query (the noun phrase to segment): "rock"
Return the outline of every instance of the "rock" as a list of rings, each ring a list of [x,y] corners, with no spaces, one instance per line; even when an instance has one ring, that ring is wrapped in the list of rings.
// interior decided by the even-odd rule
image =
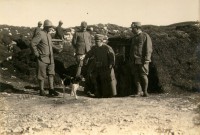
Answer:
[[[188,111],[188,108],[181,108],[182,111]]]
[[[64,132],[65,131],[71,132],[71,129],[69,128],[63,128]]]
[[[37,121],[40,122],[44,121],[40,118],[39,117]]]
[[[103,133],[107,132],[106,129],[107,128],[104,128],[99,132]]]
[[[32,130],[38,132],[42,130],[39,128],[32,128]]]
[[[21,127],[17,127],[12,130],[14,133],[21,133],[25,130]]]
[[[40,123],[41,127],[44,128],[48,128],[49,126],[48,125],[44,123]]]
[[[33,134],[34,132],[31,127],[27,127],[26,130],[28,133]]]

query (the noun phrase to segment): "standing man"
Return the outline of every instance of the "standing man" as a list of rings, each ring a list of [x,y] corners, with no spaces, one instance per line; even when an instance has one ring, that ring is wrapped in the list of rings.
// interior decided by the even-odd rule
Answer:
[[[131,27],[134,34],[134,35],[131,42],[130,53],[130,59],[132,71],[132,73],[134,76],[134,78],[137,90],[137,95],[141,88],[142,89],[144,98],[145,97],[148,96],[147,87],[148,89],[148,78],[147,76],[149,72],[149,62],[151,62],[152,46],[152,42],[150,36],[146,33],[141,31],[141,23],[139,22],[132,22]]]
[[[104,43],[104,35],[98,34],[96,34],[95,37],[95,42],[96,46],[93,46],[91,50],[86,54],[85,59],[85,64],[87,63],[88,59],[93,57],[94,66],[93,67],[92,79],[94,86],[95,92],[94,90],[94,95],[99,98],[104,98],[111,97],[117,95],[116,86],[116,80],[114,71],[113,67],[115,63],[115,54],[112,48]]]
[[[56,28],[55,38],[58,39],[59,39],[63,40],[64,38],[64,34],[62,26],[63,23],[60,19],[58,26]]]
[[[72,40],[72,44],[75,49],[75,54],[78,65],[77,72],[76,71],[76,76],[79,76],[81,73],[81,69],[83,65],[83,60],[85,56],[86,53],[91,49],[92,41],[90,33],[86,31],[87,27],[87,23],[84,21],[82,22],[81,23],[81,31],[75,33]]]
[[[41,96],[45,96],[46,94],[44,90],[44,81],[46,77],[47,74],[48,78],[49,86],[50,87],[49,91],[49,95],[53,96],[57,96],[60,94],[54,90],[54,82],[55,68],[53,54],[53,46],[55,49],[59,49],[57,47],[53,45],[51,36],[49,33],[52,26],[52,22],[48,20],[45,20],[43,26],[45,27],[39,32],[38,32],[36,36],[32,39],[31,46],[35,55],[37,58],[37,77],[39,82],[40,94]]]
[[[34,29],[33,38],[37,35],[37,33],[41,31],[42,29],[41,30],[42,22],[40,20],[38,23],[38,26]]]

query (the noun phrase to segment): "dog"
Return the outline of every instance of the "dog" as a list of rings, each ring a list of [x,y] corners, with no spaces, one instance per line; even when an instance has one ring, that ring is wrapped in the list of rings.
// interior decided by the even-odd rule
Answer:
[[[84,78],[82,76],[78,76],[72,77],[67,75],[63,75],[65,76],[65,78],[61,80],[63,87],[63,97],[64,99],[65,87],[68,86],[72,89],[71,90],[70,96],[75,96],[75,99],[78,99],[77,93],[76,93],[80,86],[79,83],[82,81],[84,81]]]

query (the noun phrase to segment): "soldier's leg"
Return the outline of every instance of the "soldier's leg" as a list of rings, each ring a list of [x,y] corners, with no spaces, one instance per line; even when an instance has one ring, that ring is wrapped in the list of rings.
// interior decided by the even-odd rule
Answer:
[[[44,80],[38,80],[39,84],[40,93],[39,91],[40,96],[45,96],[46,94],[44,90]]]
[[[147,87],[148,89],[148,79],[147,75],[141,75],[141,81],[142,85],[141,83],[143,94],[144,97],[148,96]]]
[[[85,82],[85,86],[84,90],[85,94],[86,94],[90,97],[92,97],[92,94],[94,94],[94,84],[95,84],[93,79],[95,78],[93,77],[92,77],[91,73],[88,73],[86,76]]]
[[[94,94],[94,85],[93,80],[95,79],[95,75],[93,71],[95,66],[94,64],[95,64],[94,60],[89,60],[89,61],[85,68],[87,72],[85,76],[86,77],[85,80],[85,87],[84,92],[89,96],[93,96],[90,94]]]
[[[101,82],[100,77],[101,76],[97,75],[93,83],[94,83],[94,89],[95,89],[94,93],[95,97],[100,98],[101,98],[102,94],[101,96],[101,84],[100,80]]]
[[[141,91],[142,87],[141,86],[141,81],[139,75],[135,75],[135,79],[136,91],[136,95],[139,95]]]
[[[37,75],[39,86],[40,92],[38,93],[42,96],[45,96],[46,94],[44,90],[44,80],[46,76],[46,70],[47,64],[43,63],[42,61],[38,60],[37,63]]]
[[[49,75],[48,78],[49,85],[49,89],[54,89],[54,76],[53,75]]]
[[[139,71],[140,73],[139,67],[140,69],[139,65],[135,65],[134,68],[135,68],[134,72],[135,71],[134,75],[134,79],[136,87],[136,95],[139,95],[141,91],[141,82],[140,75]]]
[[[76,76],[80,76],[81,75],[81,71],[82,67],[78,65],[77,69]]]
[[[42,90],[44,90],[44,80],[38,80],[39,85],[39,89]]]
[[[48,77],[49,85],[49,95],[53,96],[57,96],[60,94],[58,92],[54,90],[54,76],[53,75],[49,75]]]
[[[141,73],[140,78],[141,76],[141,83],[143,94],[144,97],[148,96],[148,91],[147,93],[148,85],[148,76],[147,76],[149,72],[149,64],[147,63],[143,65],[142,64],[140,75]]]
[[[76,76],[80,76],[81,74],[81,72],[83,64],[83,60],[80,59],[81,55],[77,55],[76,57],[77,63],[78,61],[77,73],[76,71]]]
[[[57,96],[60,94],[54,90],[54,81],[55,69],[55,65],[53,64],[49,64],[47,70],[48,75],[49,89],[49,95],[50,95],[54,96],[52,95]]]

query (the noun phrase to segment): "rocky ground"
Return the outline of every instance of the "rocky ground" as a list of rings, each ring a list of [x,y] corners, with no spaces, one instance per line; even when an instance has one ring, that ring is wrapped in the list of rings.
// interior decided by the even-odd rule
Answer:
[[[33,84],[27,83],[13,76],[5,76],[6,72],[1,70],[0,112],[0,134],[5,135],[33,135],[31,134],[40,135],[49,135],[53,134],[58,135],[115,135],[200,135],[200,93],[185,93],[180,95],[162,94],[151,94],[148,98],[140,97],[135,97],[131,96],[127,97],[122,97],[99,99],[86,97],[83,93],[82,89],[78,90],[79,99],[77,100],[69,95],[70,90],[66,90],[65,99],[62,95],[62,87],[57,86],[57,90],[61,92],[60,96],[55,98],[49,97],[43,97],[38,95],[37,87]]]

